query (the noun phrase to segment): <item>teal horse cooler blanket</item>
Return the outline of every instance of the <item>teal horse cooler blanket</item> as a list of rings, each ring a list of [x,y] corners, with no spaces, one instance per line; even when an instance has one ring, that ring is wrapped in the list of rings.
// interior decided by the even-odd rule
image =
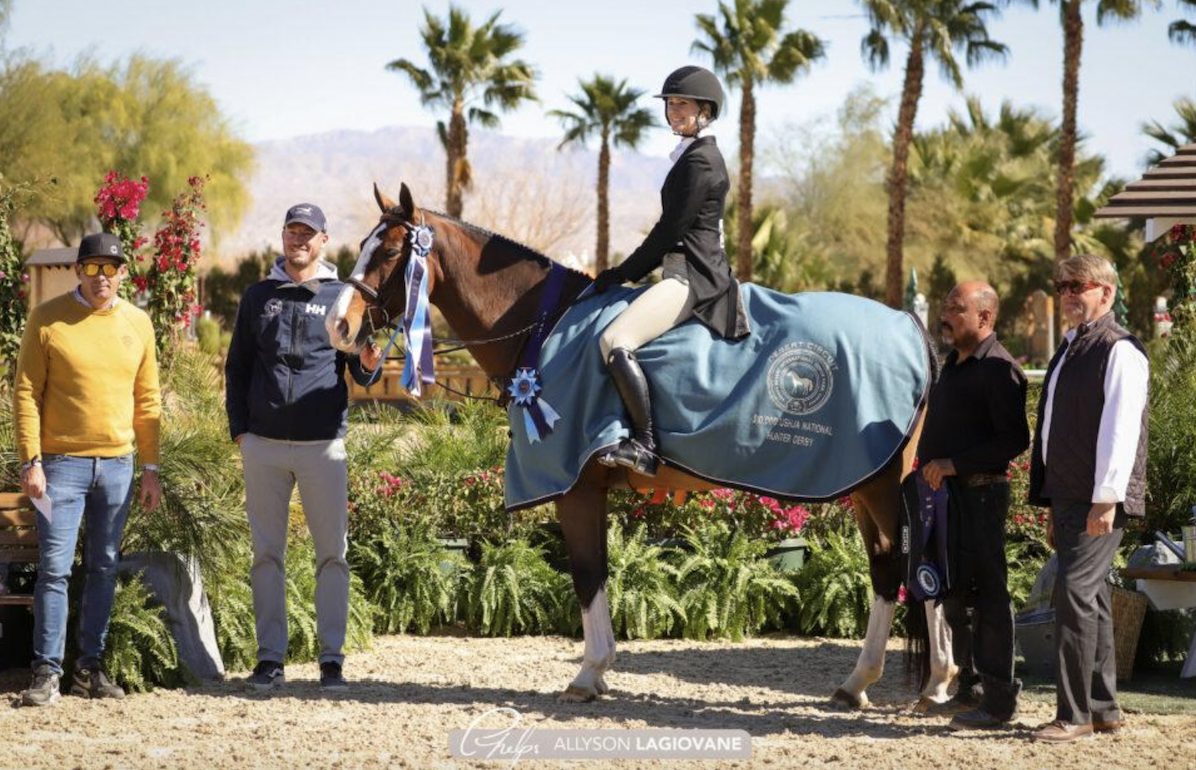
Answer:
[[[846,494],[876,474],[900,451],[911,434],[933,378],[928,339],[920,322],[912,315],[863,298],[837,293],[784,294],[749,284],[740,287],[753,334],[735,343],[721,338],[693,319],[640,348],[636,355],[649,380],[660,455],[667,464],[714,483],[777,497],[823,502]],[[561,318],[543,344],[539,362],[543,398],[560,416],[549,435],[530,442],[519,404],[509,406],[512,439],[506,462],[506,507],[511,511],[547,502],[571,490],[586,463],[630,435],[624,407],[602,361],[597,337],[641,290],[618,289],[578,302]]]

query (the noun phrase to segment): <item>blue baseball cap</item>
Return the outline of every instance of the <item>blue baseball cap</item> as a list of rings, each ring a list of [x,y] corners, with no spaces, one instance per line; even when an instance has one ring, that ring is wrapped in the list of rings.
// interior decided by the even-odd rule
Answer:
[[[287,211],[284,226],[294,223],[302,223],[319,232],[327,232],[325,215],[319,207],[310,203],[301,203],[293,206]]]

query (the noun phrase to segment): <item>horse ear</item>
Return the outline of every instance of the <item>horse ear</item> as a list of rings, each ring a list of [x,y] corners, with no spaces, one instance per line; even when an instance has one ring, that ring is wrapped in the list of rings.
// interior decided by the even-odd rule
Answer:
[[[395,206],[395,203],[383,194],[376,183],[374,183],[373,191],[375,199],[384,214],[386,212]]]
[[[401,186],[399,204],[404,214],[409,221],[413,221],[416,213],[416,209],[411,192],[406,184],[402,182]]]

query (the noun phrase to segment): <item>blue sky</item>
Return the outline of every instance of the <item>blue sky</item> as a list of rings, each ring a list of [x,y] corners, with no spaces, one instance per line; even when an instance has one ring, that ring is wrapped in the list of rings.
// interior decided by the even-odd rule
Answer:
[[[401,56],[425,63],[418,36],[423,6],[413,0],[205,0],[196,3],[153,0],[17,0],[6,42],[8,49],[23,47],[64,67],[84,53],[106,62],[137,52],[182,59],[212,94],[243,136],[254,141],[341,129],[369,130],[389,125],[433,125],[437,117],[424,111],[405,77],[383,70],[386,62]],[[504,116],[502,132],[524,136],[559,136],[559,124],[542,113],[567,106],[564,95],[577,90],[577,80],[599,71],[622,77],[652,93],[671,69],[685,63],[707,63],[689,50],[696,33],[693,15],[715,10],[716,0],[554,0],[508,0],[502,4],[469,0],[461,3],[478,21],[501,7],[503,20],[519,26],[527,37],[522,55],[539,69],[541,103]],[[1171,46],[1166,37],[1166,24],[1183,14],[1170,1],[1133,24],[1099,28],[1088,18],[1081,84],[1079,122],[1094,148],[1108,157],[1113,174],[1137,175],[1151,142],[1140,134],[1140,123],[1151,118],[1171,122],[1173,99],[1194,93],[1196,50]],[[854,0],[790,0],[789,26],[809,29],[828,42],[828,59],[792,86],[765,88],[759,98],[759,136],[769,137],[789,123],[832,114],[850,90],[865,81],[896,106],[905,52],[897,49],[890,70],[872,74],[862,62],[858,46],[867,24]],[[965,91],[979,96],[991,111],[1005,98],[1055,117],[1061,102],[1061,32],[1053,3],[1042,0],[1040,11],[1015,6],[991,27],[993,37],[1011,46],[1009,62],[966,72]],[[963,97],[941,79],[936,70],[930,70],[918,118],[920,128],[941,124],[950,108],[962,109]],[[727,149],[735,147],[737,103],[733,92],[728,120],[718,122],[716,132]],[[676,141],[660,128],[642,150],[664,156]],[[448,3],[434,0],[427,7],[443,16]]]

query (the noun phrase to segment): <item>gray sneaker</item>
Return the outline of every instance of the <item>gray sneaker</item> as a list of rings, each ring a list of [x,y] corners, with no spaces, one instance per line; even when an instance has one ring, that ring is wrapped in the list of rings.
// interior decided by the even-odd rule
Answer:
[[[259,661],[253,672],[246,680],[247,687],[255,691],[262,692],[277,689],[285,682],[284,668],[283,664],[272,661]]]
[[[126,696],[124,690],[110,680],[100,666],[92,667],[77,667],[74,672],[70,691],[72,695],[90,698],[122,699]]]
[[[43,664],[34,670],[30,687],[21,693],[21,705],[35,707],[48,706],[53,704],[61,698],[60,687],[60,676],[47,664]]]
[[[346,692],[348,689],[348,685],[343,675],[342,668],[342,664],[332,661],[328,661],[320,664],[321,677],[320,678],[320,690],[330,692]]]

